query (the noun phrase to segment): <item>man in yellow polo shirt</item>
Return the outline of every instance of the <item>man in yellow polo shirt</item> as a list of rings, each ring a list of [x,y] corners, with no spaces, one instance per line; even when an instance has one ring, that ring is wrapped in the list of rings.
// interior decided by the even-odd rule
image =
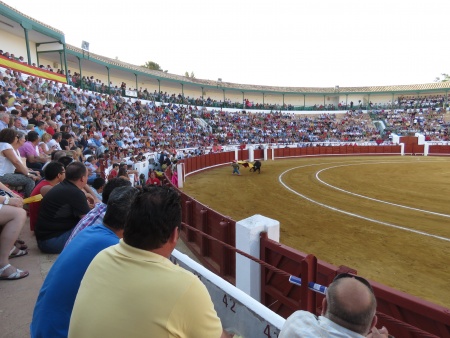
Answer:
[[[216,338],[229,336],[223,330],[207,289],[196,276],[171,262],[169,258],[177,243],[181,224],[181,208],[179,196],[175,191],[167,187],[151,186],[138,193],[131,206],[125,226],[123,238],[120,243],[104,250],[95,257],[83,278],[75,303],[69,327],[69,338],[104,337],[112,338],[134,337],[153,337],[163,338],[176,337]]]

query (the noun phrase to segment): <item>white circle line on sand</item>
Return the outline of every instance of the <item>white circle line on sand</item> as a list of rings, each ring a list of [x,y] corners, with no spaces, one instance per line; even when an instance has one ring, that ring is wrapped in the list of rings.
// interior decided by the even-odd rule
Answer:
[[[278,179],[280,183],[288,190],[297,195],[313,203],[336,212],[342,213],[347,215],[353,217],[365,220],[371,222],[383,225],[389,227],[394,228],[405,231],[415,233],[421,235],[438,239],[450,242],[450,238],[439,236],[421,231],[416,230],[393,224],[362,216],[357,214],[348,212],[319,202],[312,199],[298,192],[291,188],[283,182],[282,177],[288,172],[300,168],[317,165],[319,164],[312,164],[310,165],[300,166],[288,169],[280,174]]]
[[[316,179],[323,184],[331,188],[345,193],[351,195],[366,199],[380,203],[387,204],[389,205],[420,212],[431,214],[444,217],[450,218],[450,215],[430,211],[407,206],[398,204],[377,199],[362,195],[351,192],[337,187],[325,182],[319,177],[320,173],[321,173],[329,169],[334,169],[334,168],[350,166],[359,165],[376,164],[378,163],[360,163],[358,164],[353,164],[334,166],[319,170],[316,174]],[[393,163],[391,162],[378,162],[381,163]],[[418,162],[410,162],[407,164],[416,163]]]

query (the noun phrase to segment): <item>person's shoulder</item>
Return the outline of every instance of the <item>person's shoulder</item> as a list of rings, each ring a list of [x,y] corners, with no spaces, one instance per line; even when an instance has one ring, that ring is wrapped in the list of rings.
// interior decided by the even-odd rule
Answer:
[[[12,149],[12,145],[6,142],[0,142],[0,151],[6,150],[8,149]]]
[[[318,317],[307,311],[300,311],[295,311],[292,315],[288,317],[284,324],[280,333],[279,338],[313,338],[322,336],[321,327],[320,328]]]

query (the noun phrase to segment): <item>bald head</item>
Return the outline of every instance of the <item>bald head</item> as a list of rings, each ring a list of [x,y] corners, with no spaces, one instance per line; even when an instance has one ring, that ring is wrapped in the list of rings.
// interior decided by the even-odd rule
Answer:
[[[376,300],[372,291],[360,281],[354,278],[342,278],[335,281],[329,286],[324,304],[324,316],[341,326],[365,336],[376,323]]]

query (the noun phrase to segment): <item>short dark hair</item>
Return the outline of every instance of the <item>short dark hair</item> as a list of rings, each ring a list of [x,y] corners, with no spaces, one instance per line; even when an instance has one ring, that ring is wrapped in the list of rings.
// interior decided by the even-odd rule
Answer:
[[[0,131],[0,142],[2,142],[12,144],[17,136],[18,134],[16,130],[9,128],[4,128],[4,129]]]
[[[58,175],[64,171],[64,166],[62,163],[55,161],[51,161],[43,168],[44,178],[47,180],[51,180],[55,179]]]
[[[64,155],[66,156],[63,156],[59,158],[58,157],[58,162],[62,163],[65,166],[63,167],[67,167],[70,163],[74,162],[74,159],[71,157]]]
[[[138,190],[130,185],[131,186],[123,186],[115,188],[112,192],[109,198],[105,215],[102,221],[108,226],[115,229],[123,229],[124,227],[127,216],[130,209],[130,206],[135,197],[138,192]]]
[[[35,131],[30,131],[29,133],[28,131],[27,137],[27,141],[32,142],[33,142],[39,139],[39,134]]]
[[[55,140],[59,138],[60,137],[62,137],[62,133],[61,132],[58,132],[54,133],[54,134],[52,138]]]
[[[151,250],[159,248],[165,244],[169,239],[174,230],[181,227],[181,207],[180,198],[177,192],[173,189],[168,187],[152,186],[145,187],[137,195],[130,207],[124,230],[124,241],[129,245],[144,250]]]
[[[92,184],[92,186],[94,189],[98,189],[105,185],[105,181],[106,182],[104,178],[98,177],[96,178],[95,178]]]
[[[81,162],[73,162],[69,164],[68,164],[66,168],[66,179],[70,181],[76,181],[86,175],[87,171],[87,169],[85,165]]]
[[[109,200],[109,197],[112,192],[115,188],[126,186],[131,186],[131,182],[125,179],[117,177],[114,178],[109,180],[108,181],[105,186],[102,193],[102,203],[107,204]]]

